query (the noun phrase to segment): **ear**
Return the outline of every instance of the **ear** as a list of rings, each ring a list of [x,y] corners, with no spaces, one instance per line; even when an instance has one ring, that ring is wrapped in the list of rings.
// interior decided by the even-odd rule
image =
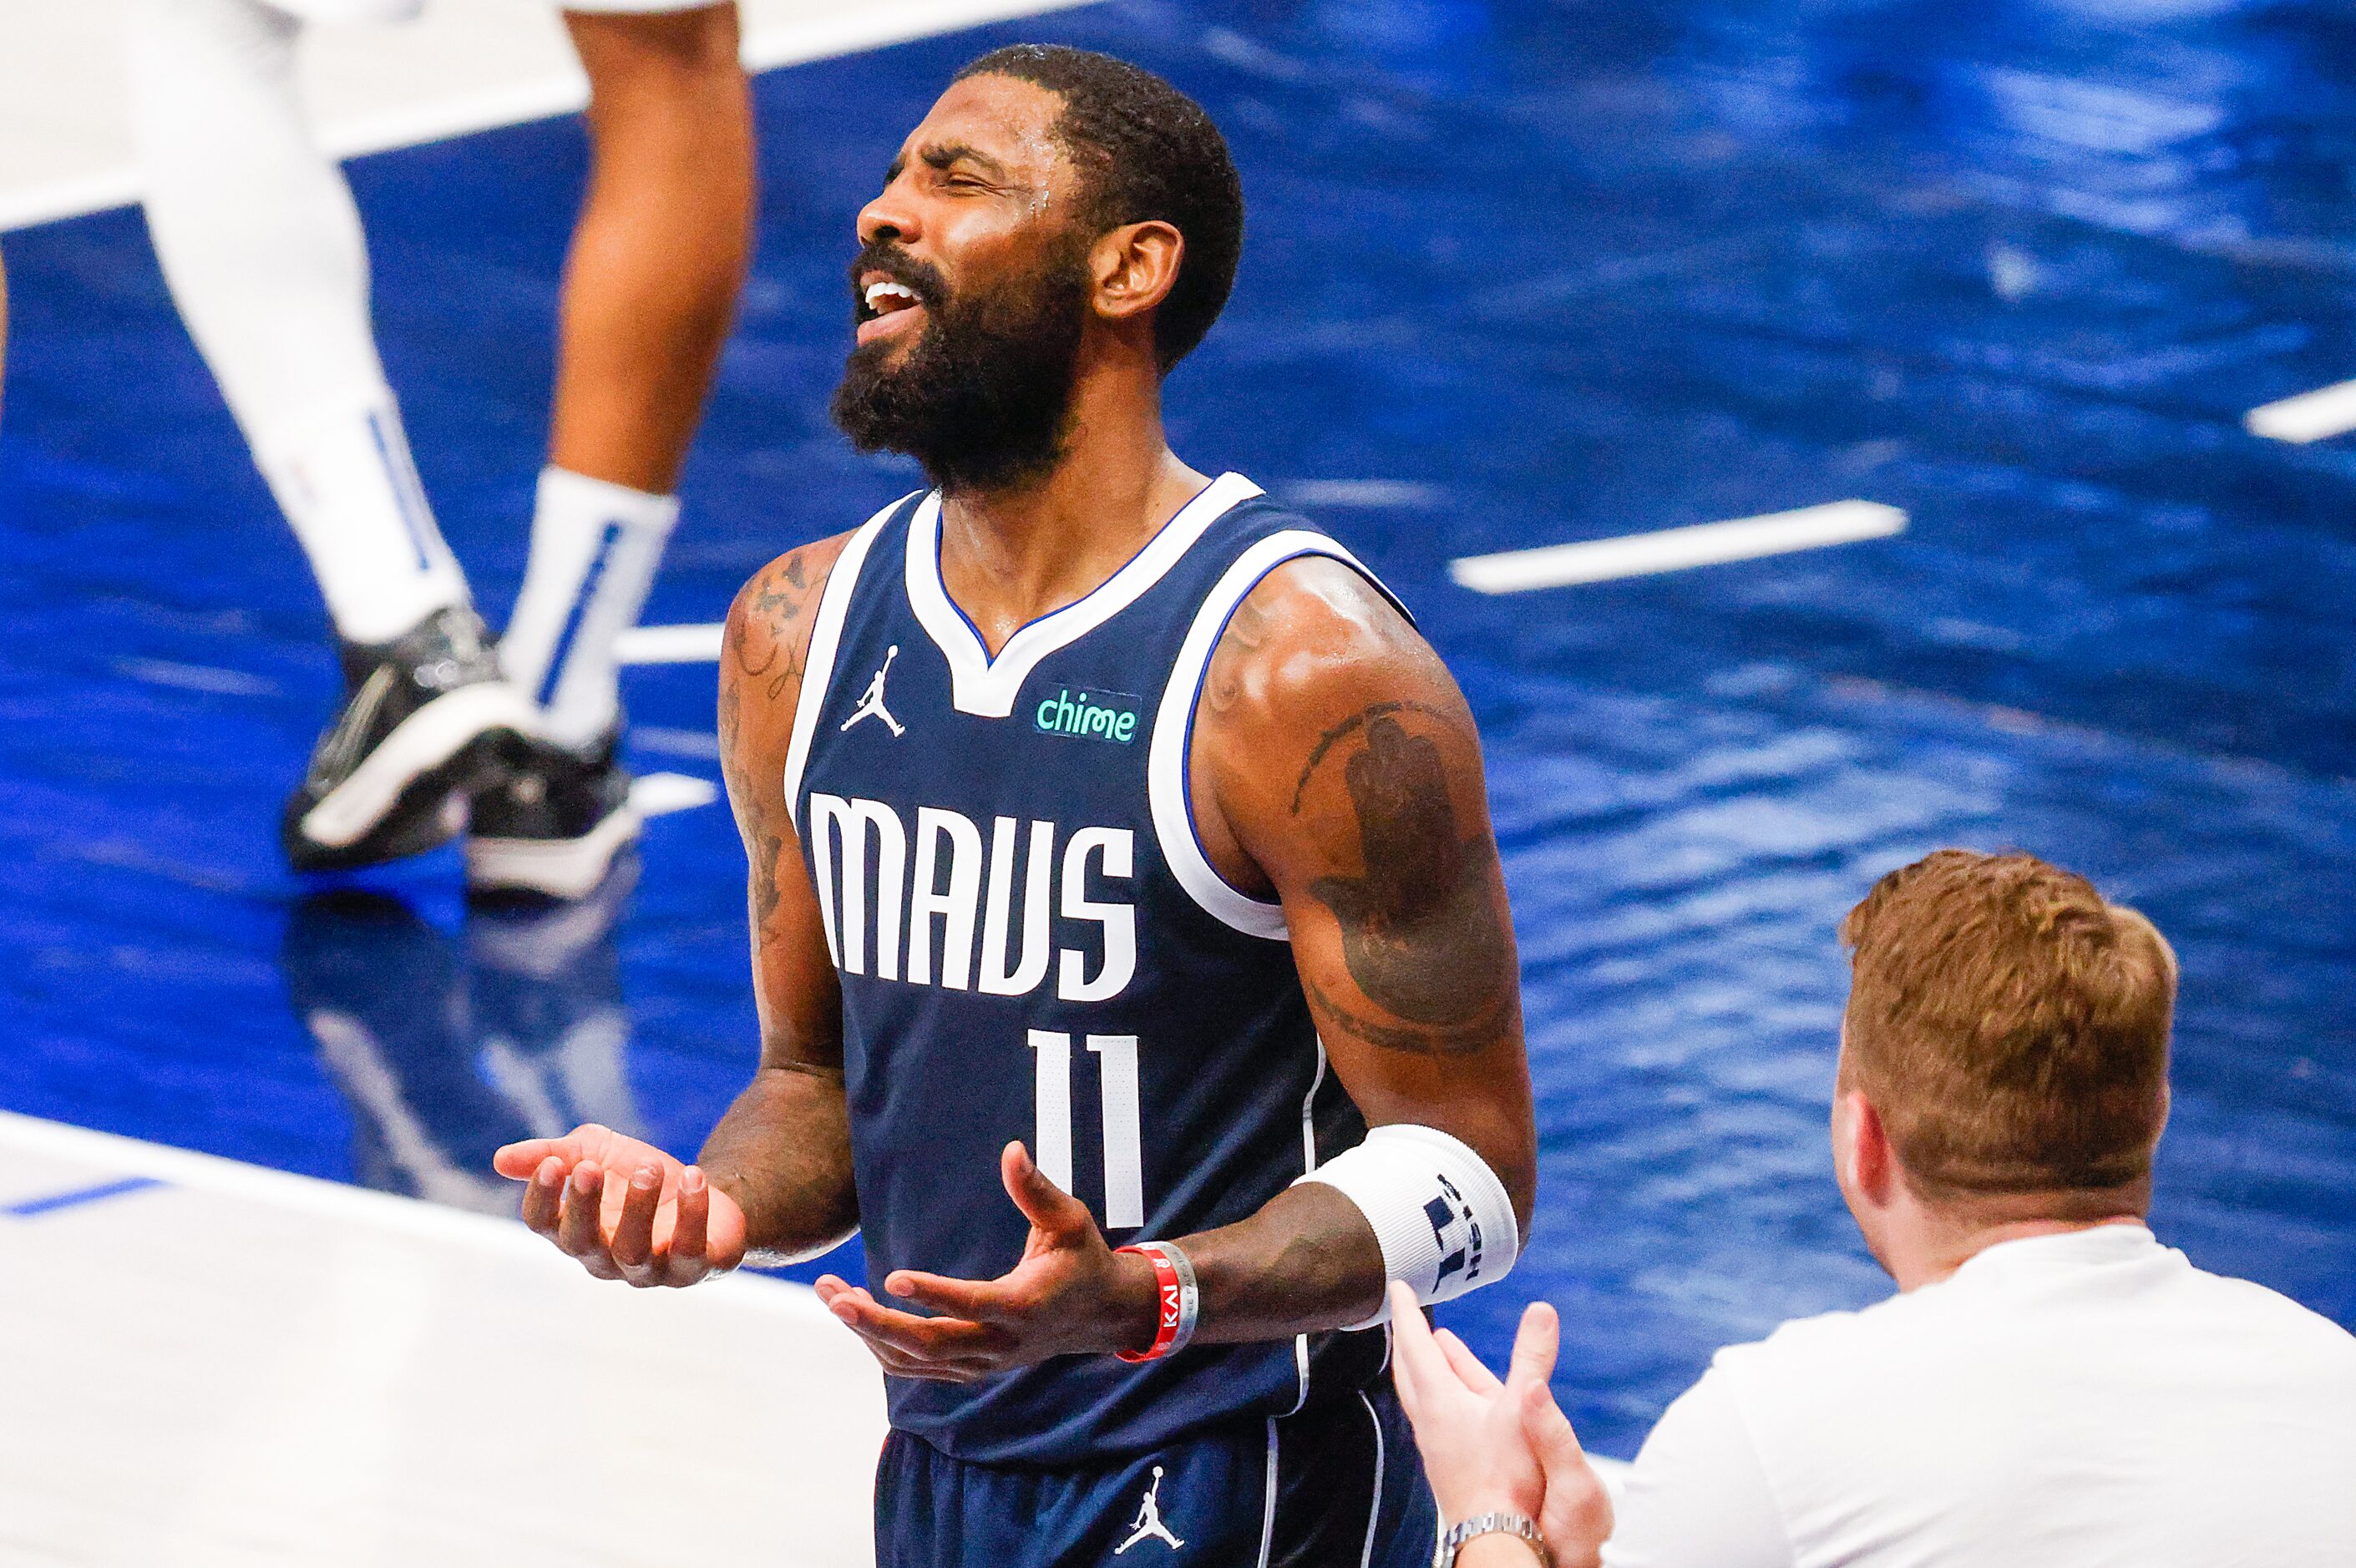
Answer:
[[[1162,304],[1174,286],[1183,257],[1183,238],[1175,227],[1159,219],[1119,226],[1100,237],[1090,249],[1089,264],[1097,315],[1111,321],[1135,320]]]
[[[1879,1208],[1887,1205],[1898,1177],[1894,1153],[1879,1114],[1862,1093],[1852,1089],[1837,1093],[1833,1105],[1832,1132],[1836,1162],[1843,1188],[1856,1199]]]

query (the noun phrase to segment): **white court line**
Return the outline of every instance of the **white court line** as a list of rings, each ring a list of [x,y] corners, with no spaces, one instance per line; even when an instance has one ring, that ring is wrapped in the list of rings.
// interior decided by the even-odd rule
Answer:
[[[718,787],[707,779],[672,772],[659,772],[640,776],[632,782],[628,804],[646,818],[692,809],[712,804],[718,798]]]
[[[0,1115],[0,1184],[12,1195],[91,1193],[94,1200],[0,1224],[0,1326],[8,1347],[0,1410],[0,1561],[102,1568],[358,1568],[659,1564],[680,1561],[679,1520],[693,1519],[697,1561],[797,1568],[870,1568],[873,1456],[886,1428],[883,1390],[872,1359],[803,1286],[745,1274],[682,1292],[637,1291],[600,1283],[515,1221],[18,1116]],[[161,1183],[117,1202],[94,1196],[126,1172]],[[477,1173],[464,1185],[506,1208],[520,1189]]]
[[[832,14],[756,27],[744,37],[740,56],[752,72],[868,50],[998,21],[1076,7],[1094,0],[901,0],[896,4],[847,5]],[[564,69],[491,90],[319,124],[318,143],[338,159],[397,149],[580,111],[587,102],[587,80],[574,62]],[[143,181],[134,165],[0,193],[0,233],[132,204],[140,199]]]
[[[1462,558],[1451,562],[1450,574],[1458,584],[1482,593],[1497,594],[1593,582],[1752,559],[1895,535],[1906,528],[1906,513],[1896,507],[1858,498],[1783,512],[1609,539]]]
[[[329,1221],[485,1252],[573,1264],[519,1222],[397,1195],[0,1110],[0,1147],[153,1179],[179,1188],[257,1203]],[[735,1275],[705,1282],[698,1290],[723,1289],[782,1316],[815,1323],[834,1321],[807,1285],[757,1275]]]
[[[138,201],[141,188],[135,169],[126,166],[0,193],[0,233],[126,206]]]
[[[1445,493],[1440,485],[1419,482],[1379,479],[1292,480],[1280,486],[1285,499],[1304,507],[1330,507],[1368,509],[1430,506],[1443,500]]]
[[[617,635],[613,647],[616,660],[625,665],[715,662],[722,652],[724,623],[636,626]]]
[[[721,753],[716,732],[711,729],[686,729],[635,724],[629,730],[630,743],[637,750],[702,761],[717,761]]]
[[[0,1110],[0,1148],[112,1172],[142,1176],[190,1190],[266,1205],[347,1226],[386,1232],[480,1253],[525,1258],[541,1269],[568,1275],[575,1266],[517,1221]],[[736,1275],[705,1282],[694,1288],[701,1298],[719,1295],[780,1318],[831,1329],[835,1319],[805,1285],[754,1275]],[[1617,1499],[1629,1467],[1624,1462],[1590,1455],[1599,1477]]]
[[[1461,558],[1450,563],[1451,577],[1461,585],[1483,593],[1498,594],[1592,582],[1740,560],[1896,535],[1907,527],[1907,514],[1896,507],[1858,498],[1778,513],[1613,538]],[[616,640],[616,657],[624,664],[716,662],[723,645],[723,623],[635,627]]]
[[[2356,430],[2356,380],[2351,380],[2278,400],[2248,411],[2244,417],[2244,428],[2254,435],[2294,443],[2308,443]]]
[[[993,21],[1074,8],[1095,0],[905,0],[889,8],[868,4],[847,5],[830,17],[755,29],[745,39],[741,52],[748,71],[759,72],[795,63],[843,55],[916,38],[962,30]]]

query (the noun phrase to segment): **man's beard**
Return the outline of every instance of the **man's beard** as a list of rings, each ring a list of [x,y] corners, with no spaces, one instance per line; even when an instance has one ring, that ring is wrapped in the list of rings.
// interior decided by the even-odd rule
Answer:
[[[920,334],[895,368],[884,365],[896,347],[891,338],[854,347],[830,404],[830,416],[860,452],[895,451],[915,457],[944,492],[1002,489],[1037,478],[1051,470],[1062,453],[1084,320],[1084,252],[1064,246],[1034,273],[988,296],[951,297],[937,272],[886,244],[864,250],[851,274],[881,269],[916,293],[927,314]]]

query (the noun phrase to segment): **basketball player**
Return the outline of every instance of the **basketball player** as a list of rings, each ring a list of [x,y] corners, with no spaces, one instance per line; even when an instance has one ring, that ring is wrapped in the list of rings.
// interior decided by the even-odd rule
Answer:
[[[1403,610],[1342,547],[1233,474],[1208,478],[1171,453],[1160,421],[1162,376],[1201,340],[1228,296],[1242,232],[1241,192],[1223,140],[1197,105],[1156,77],[1097,54],[1021,45],[969,64],[912,133],[858,223],[857,339],[833,411],[858,446],[913,453],[937,486],[772,563],[732,609],[720,701],[724,764],[746,847],[763,1064],[692,1166],[595,1125],[499,1151],[530,1223],[599,1277],[683,1285],[750,1255],[811,1256],[862,1229],[873,1291],[826,1275],[818,1292],[884,1366],[894,1428],[876,1484],[879,1559],[892,1568],[1123,1563],[1422,1564],[1437,1524],[1395,1397],[1385,1388],[1389,1280],[1428,1304],[1500,1279],[1521,1247],[1535,1185],[1535,1141],[1510,922],[1467,705]]]
[[[363,866],[434,847],[471,816],[469,881],[584,897],[638,828],[616,752],[621,723],[613,643],[637,618],[680,508],[673,490],[740,288],[750,249],[754,148],[734,5],[706,0],[566,0],[565,23],[590,80],[591,178],[566,266],[548,466],[541,473],[525,585],[496,653],[419,485],[371,334],[365,243],[341,169],[315,145],[294,88],[294,48],[311,22],[406,19],[423,0],[132,0],[127,21],[135,125],[145,167],[147,220],[175,298],[310,561],[337,631],[348,695],[284,815],[283,844],[299,870]]]

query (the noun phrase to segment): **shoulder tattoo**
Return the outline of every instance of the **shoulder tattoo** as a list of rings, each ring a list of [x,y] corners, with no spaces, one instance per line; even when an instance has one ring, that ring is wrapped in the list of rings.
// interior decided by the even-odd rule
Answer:
[[[1349,976],[1364,997],[1391,1017],[1382,1020],[1322,991],[1312,999],[1353,1033],[1385,1049],[1442,1056],[1479,1051],[1508,1030],[1518,987],[1494,846],[1485,834],[1466,831],[1452,803],[1446,763],[1430,730],[1461,721],[1419,703],[1387,702],[1372,705],[1320,735],[1294,793],[1294,814],[1313,780],[1339,766],[1363,861],[1362,875],[1319,877],[1309,891],[1338,921]]]

